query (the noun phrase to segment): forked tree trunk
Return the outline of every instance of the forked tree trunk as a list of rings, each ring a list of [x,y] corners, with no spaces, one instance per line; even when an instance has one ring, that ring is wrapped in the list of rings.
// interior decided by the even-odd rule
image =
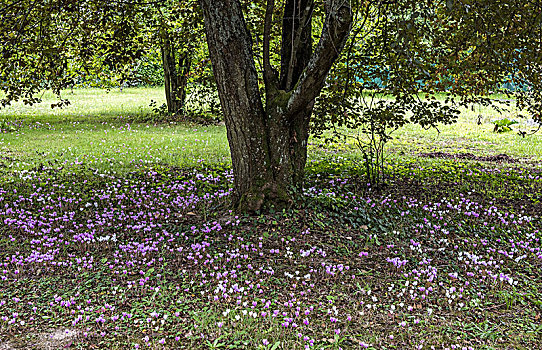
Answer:
[[[178,52],[168,33],[163,33],[161,47],[162,61],[164,72],[166,103],[168,109],[168,113],[175,115],[181,113],[184,109],[186,101],[186,92],[188,81],[188,77],[191,66],[191,61],[190,54],[186,52]]]
[[[271,205],[281,208],[292,204],[294,190],[301,190],[306,160],[310,118],[315,100],[323,87],[327,74],[343,47],[351,27],[352,15],[348,1],[330,1],[321,38],[313,54],[311,40],[307,37],[313,0],[300,0],[303,7],[298,18],[291,21],[282,40],[292,40],[290,48],[283,47],[282,60],[288,60],[293,67],[284,70],[288,76],[281,80],[268,63],[269,37],[263,39],[268,43],[264,48],[266,95],[266,104],[264,108],[258,85],[258,77],[253,56],[251,37],[246,26],[239,0],[200,0],[204,13],[207,39],[222,108],[224,114],[234,173],[234,203],[238,210],[245,212],[259,211]],[[287,0],[285,16],[298,9],[297,0]],[[266,35],[269,35],[270,18],[266,18]],[[273,1],[268,4],[267,14],[272,13]]]

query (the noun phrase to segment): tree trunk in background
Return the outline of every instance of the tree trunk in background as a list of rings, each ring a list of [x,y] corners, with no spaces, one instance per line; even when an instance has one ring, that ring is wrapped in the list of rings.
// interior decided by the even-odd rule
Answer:
[[[225,121],[232,160],[234,176],[234,204],[240,212],[254,212],[273,206],[280,208],[288,206],[293,202],[293,193],[302,189],[303,174],[306,161],[310,119],[315,99],[323,88],[327,74],[343,47],[351,27],[352,13],[348,2],[330,1],[320,42],[312,53],[310,17],[312,13],[313,0],[288,0],[285,7],[285,16],[300,13],[299,17],[285,24],[283,40],[289,40],[290,49],[283,46],[281,59],[290,62],[283,70],[287,76],[284,80],[266,70],[266,107],[263,106],[253,54],[251,36],[246,26],[239,0],[199,0],[204,12],[207,40]]]
[[[162,61],[164,72],[166,102],[168,110],[168,113],[176,115],[182,113],[184,109],[186,101],[186,90],[188,82],[188,76],[191,66],[191,58],[189,53],[185,52],[178,53],[173,42],[167,33],[162,34],[162,43],[161,47]],[[179,56],[177,62],[177,54]]]

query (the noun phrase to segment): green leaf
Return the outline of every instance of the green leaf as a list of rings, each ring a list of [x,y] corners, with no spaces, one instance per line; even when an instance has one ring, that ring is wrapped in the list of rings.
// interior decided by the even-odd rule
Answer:
[[[149,277],[155,270],[154,268],[150,268],[149,271],[148,269],[144,276],[147,277]]]

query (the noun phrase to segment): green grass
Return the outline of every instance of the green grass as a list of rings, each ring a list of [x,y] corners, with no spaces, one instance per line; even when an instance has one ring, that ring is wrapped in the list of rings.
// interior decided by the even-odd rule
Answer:
[[[16,122],[17,131],[0,134],[0,152],[11,161],[7,165],[15,169],[29,169],[48,162],[71,165],[83,162],[92,167],[114,171],[130,171],[141,165],[161,163],[176,166],[198,165],[204,158],[206,162],[229,162],[229,151],[223,127],[213,126],[204,127],[181,124],[173,122],[163,123],[141,122],[154,113],[148,105],[150,99],[163,101],[163,91],[158,88],[137,88],[111,91],[107,93],[103,90],[91,89],[74,90],[74,94],[66,93],[72,104],[62,109],[47,109],[48,104],[55,101],[55,97],[49,94],[44,95],[42,104],[34,106],[25,106],[19,103],[0,112],[0,120]]]
[[[36,122],[56,124],[60,123],[81,122],[99,123],[105,121],[131,120],[148,115],[153,110],[149,105],[153,99],[159,106],[165,102],[165,98],[163,88],[132,88],[106,90],[93,88],[77,89],[64,91],[61,97],[70,101],[70,105],[62,108],[51,108],[51,104],[58,102],[57,96],[48,91],[40,95],[42,103],[34,105],[26,105],[21,102],[17,102],[0,111],[0,119],[15,120],[22,120],[28,123]]]
[[[529,161],[542,161],[542,131],[531,136],[522,137],[515,132],[501,133],[493,133],[493,124],[478,125],[469,120],[462,120],[455,124],[439,126],[439,131],[432,129],[427,130],[415,125],[408,125],[394,133],[394,139],[390,143],[389,147],[393,150],[408,152],[415,150],[419,152],[427,152],[438,151],[455,153],[468,152],[478,155],[487,155],[506,154]]]
[[[205,159],[206,162],[229,162],[229,152],[223,127],[190,127],[174,124],[151,126],[140,124],[109,124],[75,124],[56,126],[53,130],[43,129],[29,130],[23,127],[19,132],[0,135],[0,152],[10,160],[8,166],[14,169],[29,169],[44,163],[51,162],[63,165],[74,165],[82,162],[93,167],[115,171],[130,171],[139,165],[156,164],[167,164],[173,166],[195,165]]]
[[[140,121],[153,114],[148,102],[152,99],[161,104],[164,99],[162,88],[132,88],[122,90],[77,89],[66,93],[64,97],[71,101],[71,105],[62,109],[51,109],[49,105],[57,100],[50,92],[43,95],[43,104],[28,106],[18,103],[0,111],[0,120],[22,124],[18,131],[0,134],[0,152],[14,161],[9,164],[18,169],[35,167],[44,161],[72,164],[81,161],[102,168],[116,171],[131,170],[133,163],[162,163],[178,166],[194,164],[205,158],[207,162],[228,162],[229,154],[224,127],[214,126],[188,126],[175,123],[144,123]],[[492,132],[493,124],[489,123],[493,117],[490,110],[483,108],[485,124],[477,125],[478,111],[464,110],[458,124],[438,126],[440,133],[434,129],[425,130],[417,125],[408,125],[393,133],[394,138],[388,145],[388,153],[393,157],[416,157],[419,152],[431,152],[436,150],[455,153],[468,152],[478,155],[505,154],[528,161],[542,161],[542,132],[524,138],[513,132],[499,134]],[[360,159],[359,151],[351,143],[345,147],[345,155]],[[319,155],[320,146],[313,147],[312,154]],[[524,124],[518,127],[527,130]]]

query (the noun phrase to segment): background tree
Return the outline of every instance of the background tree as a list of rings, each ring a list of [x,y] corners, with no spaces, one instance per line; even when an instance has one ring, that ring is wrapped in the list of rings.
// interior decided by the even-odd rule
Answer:
[[[2,99],[3,106],[22,97],[26,103],[38,103],[37,93],[44,89],[51,89],[60,97],[61,90],[71,86],[86,84],[93,86],[112,87],[132,80],[139,67],[154,56],[157,48],[163,68],[163,79],[168,112],[175,115],[183,110],[186,100],[190,69],[194,58],[204,45],[201,14],[196,1],[162,1],[154,2],[90,0],[82,1],[58,1],[45,2],[15,1],[0,5],[2,54],[0,67],[2,86],[6,96]],[[150,77],[140,76],[136,78],[145,81]],[[61,104],[69,101],[60,99]]]
[[[37,95],[40,90],[50,89],[60,97],[61,90],[73,85],[76,79],[82,76],[94,74],[98,75],[110,71],[119,71],[143,55],[141,31],[141,23],[133,20],[136,16],[138,8],[127,2],[81,1],[31,1],[23,0],[4,3],[0,6],[0,53],[2,57],[0,61],[0,82],[5,95],[1,102],[3,106],[21,97],[25,103],[39,102]]]
[[[146,16],[150,18],[148,27],[150,40],[148,44],[150,48],[159,41],[160,47],[160,52],[164,73],[164,84],[167,108],[169,114],[180,114],[184,113],[187,96],[189,77],[193,62],[197,53],[197,48],[204,44],[201,39],[204,34],[201,15],[197,1],[167,1],[146,7],[149,12]]]

